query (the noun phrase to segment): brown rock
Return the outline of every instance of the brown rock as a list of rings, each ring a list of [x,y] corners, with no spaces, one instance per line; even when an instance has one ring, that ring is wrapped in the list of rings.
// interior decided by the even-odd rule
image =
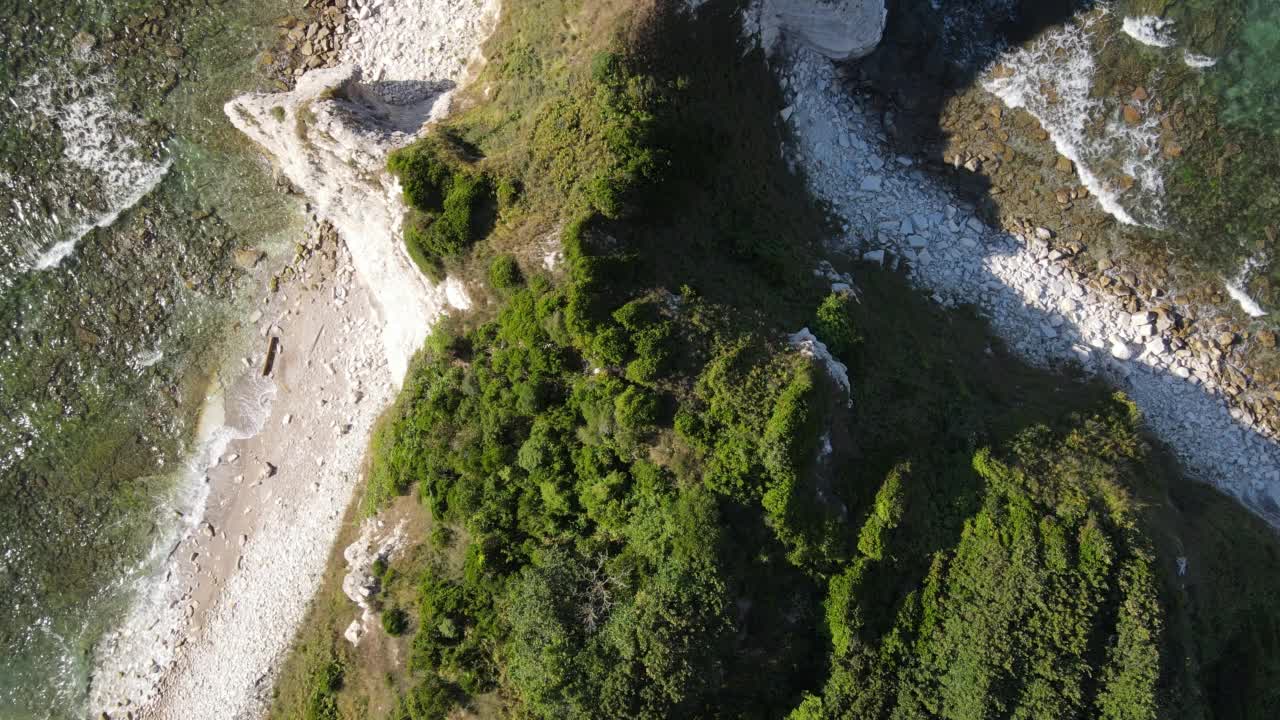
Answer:
[[[1144,101],[1148,99],[1149,95],[1146,89],[1141,86],[1137,86],[1132,93],[1132,99],[1139,101]]]
[[[1255,336],[1258,341],[1262,346],[1273,350],[1277,345],[1277,335],[1274,331],[1268,330],[1261,330],[1256,333]]]
[[[1225,348],[1234,344],[1235,340],[1235,334],[1228,332],[1223,332],[1218,335],[1217,340],[1218,344]]]
[[[1122,114],[1126,124],[1135,125],[1141,122],[1142,118],[1141,112],[1134,106],[1130,104],[1126,104],[1123,109]]]
[[[235,251],[234,256],[234,260],[237,265],[246,270],[250,270],[254,268],[261,259],[265,256],[264,252],[255,248],[240,248]]]
[[[1074,172],[1074,166],[1071,160],[1063,156],[1059,155],[1055,166],[1058,171],[1069,174]]]

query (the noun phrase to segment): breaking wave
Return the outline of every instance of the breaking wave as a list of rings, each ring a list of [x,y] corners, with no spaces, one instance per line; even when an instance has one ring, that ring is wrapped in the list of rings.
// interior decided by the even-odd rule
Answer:
[[[0,193],[6,196],[14,222],[0,234],[0,243],[22,258],[16,270],[24,271],[54,268],[72,254],[79,240],[96,228],[105,228],[149,194],[164,178],[173,164],[161,142],[148,140],[145,122],[117,106],[114,75],[104,70],[79,78],[66,68],[52,67],[22,80],[5,113],[8,122],[21,122],[39,129],[32,141],[36,153],[46,149],[51,155],[47,165],[37,172],[38,177],[23,177],[24,172],[0,174]]]
[[[1022,108],[1035,117],[1049,134],[1058,152],[1072,161],[1082,184],[1107,212],[1124,224],[1161,228],[1164,192],[1159,143],[1159,119],[1149,101],[1130,100],[1131,109],[1108,103],[1092,94],[1096,68],[1091,38],[1099,17],[1095,15],[1046,33],[1027,47],[1005,52],[982,85],[1010,108]]]

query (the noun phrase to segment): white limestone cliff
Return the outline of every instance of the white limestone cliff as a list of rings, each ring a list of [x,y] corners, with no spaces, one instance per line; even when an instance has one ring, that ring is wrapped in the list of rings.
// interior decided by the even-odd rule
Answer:
[[[362,83],[361,71],[353,65],[307,72],[292,92],[243,95],[224,107],[233,124],[269,153],[280,172],[313,203],[318,214],[332,223],[350,250],[358,274],[373,293],[384,320],[382,336],[392,377],[401,382],[410,358],[422,344],[433,320],[449,306],[466,306],[466,293],[451,280],[433,287],[414,266],[402,243],[401,227],[405,210],[398,183],[385,169],[387,153],[411,141],[423,123],[440,113],[449,84],[424,82]]]

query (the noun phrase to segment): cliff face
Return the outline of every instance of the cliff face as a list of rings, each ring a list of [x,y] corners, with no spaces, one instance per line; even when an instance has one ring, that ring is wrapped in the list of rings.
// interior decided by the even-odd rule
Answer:
[[[758,6],[760,33],[764,47],[772,51],[785,42],[804,46],[832,60],[848,60],[864,57],[876,48],[885,30],[887,11],[883,0],[764,0]]]
[[[450,84],[404,81],[363,84],[357,67],[344,66],[308,72],[289,93],[243,95],[227,104],[225,110],[232,123],[271,155],[280,172],[313,203],[319,215],[333,223],[350,250],[357,273],[372,291],[384,318],[383,341],[393,378],[402,379],[410,357],[422,344],[433,319],[449,306],[466,307],[469,303],[461,286],[453,280],[434,287],[415,268],[403,248],[401,226],[405,210],[398,184],[385,170],[387,153],[411,140],[418,129],[442,109]]]

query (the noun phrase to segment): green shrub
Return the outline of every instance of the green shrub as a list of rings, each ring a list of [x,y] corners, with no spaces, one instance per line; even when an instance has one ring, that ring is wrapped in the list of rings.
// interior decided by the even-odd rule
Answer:
[[[496,197],[498,204],[500,210],[507,210],[513,207],[519,201],[521,194],[521,186],[518,180],[504,176],[498,180],[496,188]]]
[[[659,378],[668,368],[671,355],[668,343],[672,330],[670,323],[659,323],[645,328],[633,334],[632,339],[636,357],[627,366],[626,374],[628,379],[638,383],[651,383]]]
[[[487,200],[488,188],[483,178],[467,174],[457,174],[444,200],[441,212],[424,223],[418,223],[416,242],[426,255],[444,258],[453,257],[460,254],[481,236],[481,227],[478,216]]]
[[[656,423],[658,412],[658,404],[656,396],[651,392],[641,387],[632,385],[615,398],[615,417],[620,427],[630,430],[637,431],[648,429]]]
[[[872,511],[858,536],[858,550],[869,558],[875,560],[883,559],[888,533],[899,525],[904,512],[903,505],[902,475],[909,475],[910,465],[906,464],[893,469],[877,493]]]
[[[309,658],[310,666],[305,683],[309,690],[303,712],[303,720],[339,720],[340,716],[337,704],[337,694],[343,686],[344,667],[331,648]]]
[[[387,634],[394,637],[402,635],[408,627],[408,618],[406,613],[402,610],[398,608],[388,608],[381,613],[381,623],[382,627]]]
[[[411,209],[405,221],[404,234],[406,247],[411,258],[420,271],[434,282],[443,282],[446,276],[443,258],[431,251],[430,246],[431,242],[427,235],[430,219],[420,214],[417,210]]]
[[[424,140],[392,152],[388,158],[388,169],[400,180],[405,200],[411,207],[425,213],[438,211],[442,208],[444,200],[452,187],[455,172],[443,158],[440,141],[434,138]]]
[[[449,527],[442,524],[437,524],[432,530],[430,536],[430,541],[432,546],[438,549],[443,549],[452,546],[454,537],[454,533]]]
[[[492,211],[493,193],[486,178],[466,167],[460,158],[448,158],[443,139],[432,137],[393,152],[388,159],[388,168],[401,182],[405,199],[410,208],[405,223],[405,241],[410,255],[422,272],[438,282],[444,278],[444,260],[458,256],[488,232]]]
[[[826,297],[817,310],[813,323],[813,331],[835,356],[846,357],[860,339],[849,313],[850,297],[843,293],[831,293]]]
[[[599,364],[606,367],[616,367],[623,363],[630,348],[625,334],[619,327],[611,326],[603,329],[596,333],[592,340],[590,356]]]
[[[490,285],[495,288],[502,290],[512,289],[520,285],[523,281],[522,273],[514,256],[510,254],[502,254],[495,257],[490,264],[488,273]]]

